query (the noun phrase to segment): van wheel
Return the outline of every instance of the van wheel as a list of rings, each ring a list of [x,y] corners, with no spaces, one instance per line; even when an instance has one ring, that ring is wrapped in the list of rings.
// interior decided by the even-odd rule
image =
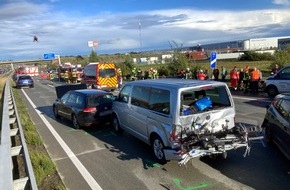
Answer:
[[[278,93],[278,91],[277,87],[271,85],[272,86],[268,86],[266,89],[266,91],[269,97],[274,98]]]
[[[75,129],[79,129],[80,128],[79,124],[77,120],[77,118],[75,114],[72,115],[72,120],[73,126]]]
[[[117,134],[119,134],[123,133],[123,130],[120,126],[118,119],[116,115],[115,116],[114,114],[113,119],[112,125],[114,130]]]
[[[152,138],[151,142],[151,146],[153,154],[156,160],[161,164],[165,164],[166,162],[164,151],[164,145],[161,139],[158,135],[154,135]]]

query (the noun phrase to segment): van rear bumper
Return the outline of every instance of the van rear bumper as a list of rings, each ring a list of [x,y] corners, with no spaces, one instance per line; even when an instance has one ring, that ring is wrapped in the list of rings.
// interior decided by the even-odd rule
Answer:
[[[177,150],[169,149],[164,149],[164,152],[166,160],[181,160],[182,156]]]

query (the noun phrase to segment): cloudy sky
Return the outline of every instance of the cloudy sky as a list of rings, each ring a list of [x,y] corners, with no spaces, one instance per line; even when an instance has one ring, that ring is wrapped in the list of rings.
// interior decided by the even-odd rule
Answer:
[[[43,58],[44,53],[54,53],[61,56],[78,55],[89,55],[92,50],[88,45],[88,41],[96,41],[100,44],[93,49],[99,54],[109,54],[170,48],[170,42],[174,42],[184,47],[236,40],[242,40],[252,38],[257,38],[283,36],[290,36],[290,0],[163,0],[39,0],[0,0],[0,60],[23,60]],[[38,42],[33,42],[33,36],[38,36]]]

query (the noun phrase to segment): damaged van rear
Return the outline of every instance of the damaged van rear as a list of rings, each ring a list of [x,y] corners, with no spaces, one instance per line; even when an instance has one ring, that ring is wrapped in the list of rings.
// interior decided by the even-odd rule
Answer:
[[[159,163],[164,163],[168,160],[179,160],[181,164],[184,164],[190,159],[194,157],[222,153],[234,148],[238,148],[232,143],[241,144],[241,137],[245,134],[235,127],[235,107],[233,99],[229,89],[226,84],[222,82],[212,81],[173,79],[160,79],[156,80],[142,80],[130,82],[123,86],[116,99],[113,103],[113,124],[114,130],[118,133],[125,131],[143,141],[152,147],[152,153]]]

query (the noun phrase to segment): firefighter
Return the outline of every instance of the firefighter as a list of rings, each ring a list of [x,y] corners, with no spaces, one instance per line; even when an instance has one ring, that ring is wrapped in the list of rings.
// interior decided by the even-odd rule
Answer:
[[[158,73],[157,69],[153,69],[153,79],[158,79]]]
[[[132,70],[131,74],[132,76],[131,75],[131,80],[136,80],[136,76],[137,72],[136,73],[136,69],[135,66]]]
[[[137,80],[142,80],[143,78],[143,73],[141,69],[139,68],[137,72]]]
[[[64,76],[65,83],[69,83],[69,75],[68,71],[65,71]]]
[[[41,70],[40,75],[40,76],[43,81],[44,77],[44,72],[42,71]]]
[[[52,71],[50,71],[50,80],[53,84],[54,79],[54,75]]]
[[[236,66],[235,66],[230,73],[230,77],[231,87],[235,90],[237,90],[239,77],[239,73]]]
[[[258,92],[258,85],[261,77],[260,76],[260,72],[255,66],[254,69],[250,74],[250,83],[251,89],[253,94],[257,94]]]
[[[48,70],[46,74],[46,79],[49,80],[50,80],[50,74]]]
[[[200,70],[198,74],[198,80],[205,80],[206,76],[203,71],[204,70]]]
[[[76,69],[73,69],[73,70],[71,74],[71,79],[72,83],[77,83],[77,76]]]

